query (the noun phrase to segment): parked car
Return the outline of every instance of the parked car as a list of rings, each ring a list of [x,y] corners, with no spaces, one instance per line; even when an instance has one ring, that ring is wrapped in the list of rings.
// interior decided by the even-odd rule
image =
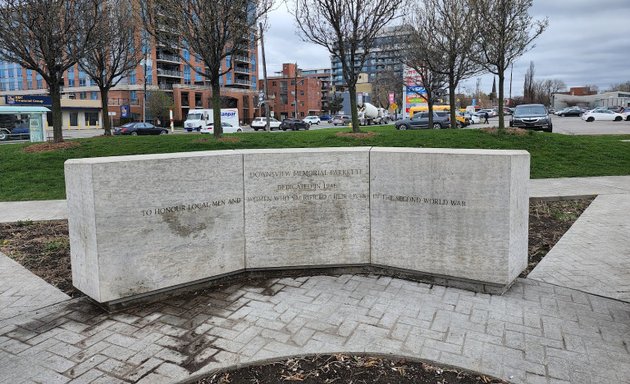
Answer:
[[[114,135],[130,135],[134,136],[139,135],[157,135],[168,134],[168,129],[160,127],[157,127],[150,123],[142,122],[131,122],[118,127],[114,127]]]
[[[470,125],[470,120],[457,111],[456,113],[456,125],[458,128],[462,128],[467,126]],[[441,117],[446,117],[450,119],[450,111],[435,111],[436,114]]]
[[[429,112],[421,112],[421,113],[417,113],[411,118],[396,121],[395,126],[396,130],[421,129],[429,129]],[[448,128],[450,125],[450,119],[446,116],[441,116],[434,112],[433,117],[433,124],[431,128],[435,129]]]
[[[464,116],[469,119],[469,121],[473,124],[477,124],[481,122],[482,118],[481,116],[476,113],[464,112]]]
[[[515,109],[509,124],[512,127],[537,130],[542,130],[548,132],[552,132],[553,128],[551,119],[545,106],[541,104],[524,104],[522,105],[518,105]]]
[[[598,108],[593,110],[588,111],[582,114],[581,118],[587,122],[591,122],[596,120],[607,121],[621,121],[625,119],[623,115],[604,108]]]
[[[335,115],[332,120],[332,124],[335,126],[340,125],[346,125],[350,124],[352,120],[351,116],[347,115]]]
[[[0,128],[0,141],[4,141],[13,139],[18,140],[26,140],[30,139],[30,131],[28,127],[18,125],[18,126],[11,128]]]
[[[585,112],[579,107],[576,106],[572,107],[565,108],[555,113],[559,116],[565,117],[572,116],[580,116]]]
[[[630,121],[630,107],[625,107],[622,112],[620,112],[624,117],[626,121]]]
[[[319,116],[320,120],[323,121],[328,121],[332,120],[332,116],[328,115],[323,115]]]
[[[227,122],[222,122],[221,125],[224,134],[225,133],[231,133],[242,132],[242,128],[237,126],[233,126],[233,125]],[[211,125],[201,128],[200,131],[202,133],[213,133],[214,131],[214,124],[209,124]]]
[[[288,129],[295,130],[303,129],[307,130],[310,128],[310,124],[298,119],[288,118],[283,120],[280,126],[280,127],[284,132]]]
[[[319,124],[321,120],[318,116],[307,116],[302,120],[305,122],[312,125],[313,124],[319,125]]]
[[[266,117],[256,117],[252,122],[250,125],[256,132],[260,129],[265,130],[266,124]],[[274,118],[270,118],[270,130],[277,129],[281,128],[280,127],[281,122],[277,120]]]

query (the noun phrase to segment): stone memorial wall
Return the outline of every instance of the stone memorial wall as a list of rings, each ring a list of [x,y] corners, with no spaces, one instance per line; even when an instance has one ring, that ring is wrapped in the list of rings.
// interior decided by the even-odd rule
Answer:
[[[220,151],[68,160],[65,165],[73,280],[74,285],[97,302],[114,303],[244,272],[269,269],[357,267],[369,271],[388,269],[424,276],[435,276],[450,285],[454,281],[472,289],[500,292],[510,285],[527,264],[527,234],[529,154],[523,151],[506,151],[361,147],[344,148]]]

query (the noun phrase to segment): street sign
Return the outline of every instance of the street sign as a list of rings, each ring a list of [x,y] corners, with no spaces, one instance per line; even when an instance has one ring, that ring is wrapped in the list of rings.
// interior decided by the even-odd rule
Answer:
[[[108,112],[108,116],[116,116],[117,115],[116,112]]]

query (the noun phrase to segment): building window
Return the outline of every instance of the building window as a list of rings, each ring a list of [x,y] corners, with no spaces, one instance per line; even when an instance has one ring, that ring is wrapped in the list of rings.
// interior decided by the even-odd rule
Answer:
[[[93,91],[92,93],[91,91],[91,99],[94,100],[98,100],[98,92]]]
[[[70,125],[71,127],[75,127],[78,126],[78,112],[70,112],[69,115]]]
[[[137,95],[137,91],[130,91],[130,98],[132,102],[136,102],[136,104],[138,99]]]
[[[202,75],[199,73],[202,71],[201,67],[196,67],[195,79],[196,83],[198,81],[202,81],[203,79]]]
[[[99,125],[98,118],[98,112],[86,112],[84,113],[85,119],[85,125],[88,126],[97,126]]]
[[[83,100],[87,99],[87,92],[80,92],[79,97],[79,98]]]
[[[181,105],[184,106],[189,106],[189,98],[188,100],[189,95],[188,92],[182,92],[181,95]]]
[[[129,84],[133,85],[136,84],[137,81],[136,74],[135,70],[132,70],[129,75],[129,79],[128,80]]]

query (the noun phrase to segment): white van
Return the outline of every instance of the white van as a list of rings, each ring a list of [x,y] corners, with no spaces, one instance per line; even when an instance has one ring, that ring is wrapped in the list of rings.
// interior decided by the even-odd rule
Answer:
[[[190,109],[184,125],[185,130],[189,132],[196,131],[200,132],[203,127],[206,131],[213,129],[213,109]],[[234,127],[238,127],[240,123],[239,120],[238,109],[234,108],[221,109],[221,123],[225,122]]]

